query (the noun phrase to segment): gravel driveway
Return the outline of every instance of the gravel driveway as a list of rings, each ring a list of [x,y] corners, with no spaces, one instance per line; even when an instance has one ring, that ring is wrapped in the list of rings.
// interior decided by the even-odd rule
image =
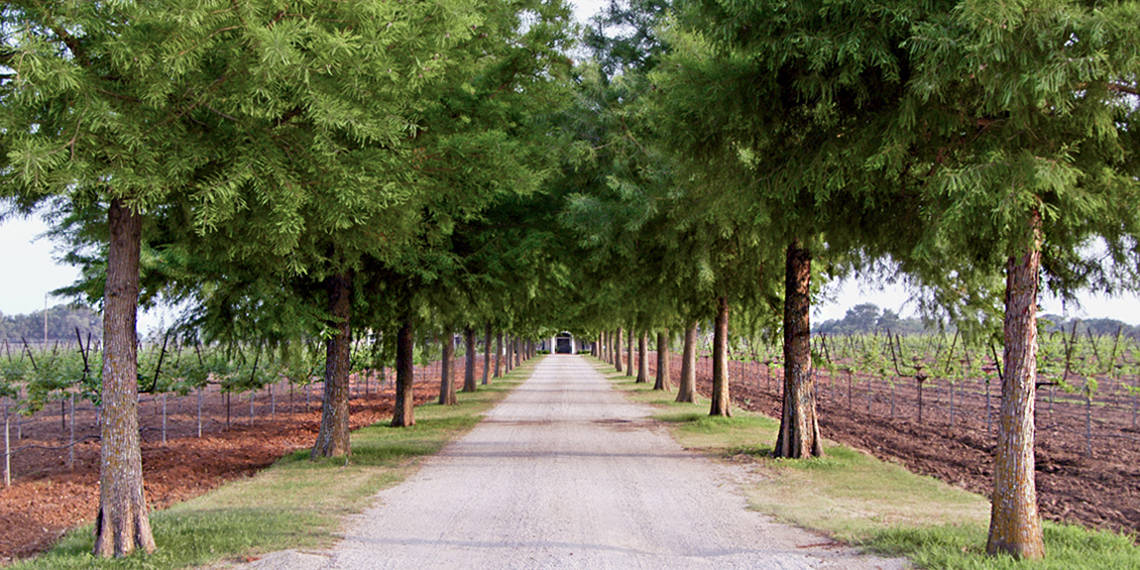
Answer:
[[[378,493],[375,506],[348,523],[343,540],[329,552],[285,552],[270,554],[250,566],[262,568],[901,568],[904,562],[859,555],[816,534],[771,521],[770,517],[747,510],[729,467],[684,450],[648,417],[652,409],[626,401],[588,362],[578,356],[552,355],[540,362],[531,378],[491,411],[475,429],[426,461],[419,471],[402,484]]]

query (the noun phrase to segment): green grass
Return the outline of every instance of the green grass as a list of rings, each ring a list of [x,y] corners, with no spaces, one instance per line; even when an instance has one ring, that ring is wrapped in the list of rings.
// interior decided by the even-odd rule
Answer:
[[[331,545],[344,517],[365,510],[378,490],[397,484],[414,471],[424,457],[438,452],[446,443],[469,430],[481,420],[485,412],[528,377],[538,357],[473,394],[460,393],[458,406],[423,405],[416,408],[416,424],[409,428],[392,428],[379,423],[352,433],[352,458],[309,461],[307,449],[290,454],[254,477],[229,483],[212,492],[152,514],[151,519],[158,550],[150,556],[134,555],[118,560],[99,560],[90,555],[93,543],[91,524],[70,532],[51,550],[35,558],[15,563],[12,568],[166,568],[208,565],[288,548],[318,548]]]
[[[1140,550],[1131,536],[1045,522],[1044,529],[1047,558],[1044,562],[1021,562],[1006,556],[992,558],[984,554],[990,506],[987,498],[911,472],[848,447],[826,440],[824,458],[799,461],[772,458],[771,453],[779,425],[775,419],[734,408],[732,418],[707,416],[707,404],[674,404],[675,393],[654,392],[651,384],[637,384],[602,361],[594,360],[597,369],[633,400],[657,406],[661,411],[654,417],[670,425],[672,434],[684,446],[728,461],[748,463],[755,475],[744,490],[752,508],[793,524],[827,533],[838,539],[885,555],[904,556],[922,568],[1033,569],[1062,569],[1089,568],[1140,569]]]

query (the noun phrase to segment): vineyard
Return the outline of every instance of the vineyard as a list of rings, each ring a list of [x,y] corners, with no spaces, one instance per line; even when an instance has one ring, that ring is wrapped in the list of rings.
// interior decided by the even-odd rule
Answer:
[[[824,436],[969,490],[987,495],[992,491],[993,453],[996,446],[1000,380],[991,347],[961,347],[952,335],[889,336],[885,333],[873,335],[814,336],[816,401]],[[1136,422],[1140,401],[1140,346],[1135,339],[1121,336],[1075,336],[1071,332],[1066,336],[1059,333],[1042,337],[1040,384],[1036,405],[1037,449],[1037,480],[1042,514],[1048,518],[1130,533],[1140,532],[1140,494],[1133,483],[1140,478],[1140,431]],[[733,403],[744,408],[779,418],[784,379],[779,347],[743,340],[735,348],[728,368]],[[712,358],[706,354],[697,359],[698,390],[708,396],[712,385]],[[670,369],[674,382],[681,367],[681,357],[672,351]],[[651,375],[657,375],[656,351],[649,351],[648,368]]]
[[[318,368],[305,363],[324,365],[320,350],[258,354],[253,348],[179,347],[143,346],[139,362],[153,364],[159,380],[138,397],[140,431],[147,496],[153,508],[161,508],[205,492],[230,479],[250,475],[292,451],[310,446],[319,429],[323,384]],[[99,454],[98,399],[88,388],[100,355],[97,346],[59,344],[47,349],[21,346],[4,355],[5,397],[0,402],[5,411],[4,488],[0,493],[0,525],[9,530],[0,539],[0,561],[32,554],[47,547],[67,529],[91,520],[97,510]],[[350,412],[352,429],[391,418],[395,377],[392,367],[371,368],[365,342],[356,344],[354,363],[360,365],[350,376]],[[415,404],[434,400],[440,391],[441,364],[438,344],[419,351],[415,371]],[[485,373],[482,353],[474,359],[478,377]],[[457,357],[451,370],[463,370],[465,360]]]

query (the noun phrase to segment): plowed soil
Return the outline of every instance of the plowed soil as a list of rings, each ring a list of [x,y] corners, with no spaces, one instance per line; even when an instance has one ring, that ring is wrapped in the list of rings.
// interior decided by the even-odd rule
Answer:
[[[953,485],[988,496],[992,491],[993,466],[999,402],[996,383],[988,405],[982,383],[963,383],[955,388],[953,424],[949,412],[949,385],[926,382],[923,395],[923,422],[918,421],[917,389],[913,381],[900,380],[893,388],[883,380],[855,374],[849,387],[845,373],[820,373],[817,378],[817,398],[822,436],[865,451],[881,459],[903,465],[913,472],[936,477]],[[1140,433],[1131,427],[1128,404],[1094,406],[1086,419],[1084,404],[1077,402],[1049,402],[1050,394],[1042,389],[1037,398],[1036,477],[1040,512],[1044,518],[1139,535],[1140,531]],[[761,363],[732,362],[729,370],[732,405],[780,418],[782,378],[778,369],[768,373]],[[698,389],[706,396],[711,393],[711,359],[703,358],[698,364]],[[671,359],[674,390],[681,369],[680,357]],[[656,374],[656,356],[649,358],[651,374]],[[769,446],[775,442],[757,442]]]
[[[203,437],[197,438],[197,396],[167,397],[167,442],[161,442],[161,398],[143,394],[140,404],[143,467],[146,498],[154,510],[203,494],[225,482],[252,475],[292,451],[309,448],[315,440],[320,424],[320,385],[311,386],[307,402],[300,387],[291,393],[283,383],[272,400],[265,390],[256,394],[252,421],[248,396],[233,396],[227,413],[226,399],[214,388],[203,393]],[[58,404],[22,422],[20,442],[12,429],[12,446],[20,449],[12,457],[15,476],[12,487],[0,491],[0,564],[45,550],[67,530],[92,521],[97,512],[100,451],[93,413],[89,406],[79,406],[76,413],[76,439],[74,465],[68,467],[68,452],[58,446],[68,441],[60,436],[69,432],[69,423],[62,424]],[[352,377],[351,428],[355,429],[390,419],[394,400],[391,373],[386,382],[371,377],[366,394],[362,379]],[[431,366],[416,368],[415,404],[438,398],[438,362]]]

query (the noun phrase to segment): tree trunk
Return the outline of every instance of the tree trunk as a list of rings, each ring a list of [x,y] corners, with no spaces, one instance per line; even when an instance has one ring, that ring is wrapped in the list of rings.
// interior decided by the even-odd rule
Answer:
[[[714,329],[713,372],[713,384],[711,397],[710,416],[731,416],[729,404],[730,400],[728,368],[727,340],[728,332],[729,308],[725,297],[717,297],[717,312]]]
[[[410,318],[407,318],[399,330],[397,336],[396,375],[396,382],[394,415],[391,425],[395,427],[406,427],[414,425],[414,349],[413,328]]]
[[[445,328],[441,340],[442,345],[441,366],[440,387],[438,401],[439,405],[452,405],[457,403],[456,392],[454,377],[454,335],[451,330]]]
[[[630,327],[627,336],[627,356],[626,377],[634,377],[634,338],[633,327]]]
[[[1036,322],[1038,283],[1041,259],[1041,214],[1034,209],[1031,219],[1034,240],[1021,260],[1011,256],[1008,260],[1005,305],[1002,392],[998,439],[996,448],[994,486],[987,550],[989,554],[1007,553],[1017,558],[1040,559],[1045,555],[1035,487],[1034,414],[1036,379],[1037,327]]]
[[[522,355],[521,342],[519,339],[515,338],[512,344],[513,348],[513,363],[512,368],[520,366],[522,363]]]
[[[636,383],[646,383],[648,380],[648,332],[643,332],[639,334],[638,343],[638,369]]]
[[[781,422],[774,451],[775,457],[802,458],[823,455],[815,401],[814,381],[811,372],[810,323],[810,291],[811,253],[797,241],[793,241],[786,250],[784,315],[783,327],[784,377]]]
[[[326,366],[322,405],[322,417],[318,435],[311,452],[311,458],[343,456],[350,454],[349,427],[350,423],[349,398],[349,380],[351,333],[350,328],[352,277],[351,273],[346,272],[326,278],[325,286],[328,292],[329,310],[336,320],[337,334],[326,340]]]
[[[503,374],[503,370],[502,361],[504,345],[504,334],[500,331],[496,337],[496,348],[495,361],[494,378],[501,378]]]
[[[489,375],[491,359],[492,333],[491,325],[487,324],[485,328],[484,337],[484,354],[483,365],[482,384],[486,386],[489,382]]]
[[[95,527],[94,555],[98,557],[125,556],[138,549],[151,554],[155,549],[144,492],[139,435],[136,318],[139,289],[139,262],[142,218],[117,198],[111,201],[108,216],[110,237],[107,260],[103,323],[104,345],[102,404],[100,419],[101,452],[99,496],[100,501]]]
[[[465,362],[465,371],[463,392],[475,392],[477,388],[476,371],[475,373],[476,360],[475,331],[473,327],[469,326],[464,329],[464,340],[466,345]]]
[[[670,381],[669,360],[669,334],[668,329],[663,329],[657,333],[657,371],[655,381],[654,390],[668,390]]]
[[[697,322],[692,322],[685,330],[680,383],[676,402],[694,403],[696,392],[696,350]]]
[[[505,339],[503,356],[504,358],[504,373],[509,374],[513,367],[513,354],[512,349],[513,337],[507,336]]]
[[[614,363],[617,372],[621,372],[623,368],[622,354],[621,350],[622,346],[622,335],[623,331],[621,327],[617,327],[614,345],[615,358]]]

